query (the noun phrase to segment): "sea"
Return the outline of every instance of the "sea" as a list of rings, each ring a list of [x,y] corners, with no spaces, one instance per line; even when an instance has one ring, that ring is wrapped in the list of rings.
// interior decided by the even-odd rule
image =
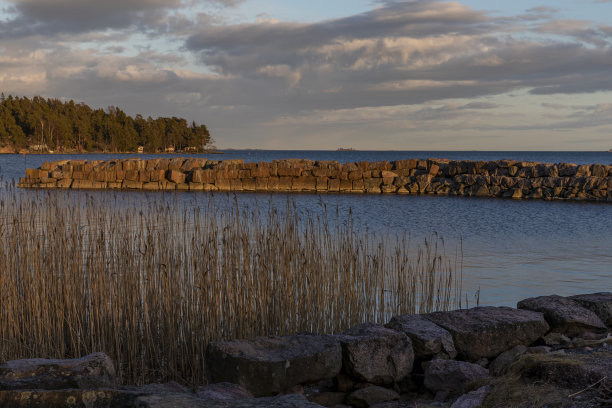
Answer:
[[[563,296],[612,290],[612,203],[562,202],[433,196],[255,193],[217,194],[219,205],[260,206],[264,205],[285,206],[288,199],[293,201],[300,211],[314,215],[331,214],[341,220],[352,217],[356,227],[365,232],[393,237],[408,234],[412,242],[419,243],[434,236],[443,240],[445,254],[453,259],[463,276],[462,290],[470,305],[516,306],[517,301],[528,297],[555,294]],[[277,159],[298,158],[346,162],[436,158],[456,160],[488,160],[509,159],[550,163],[565,162],[579,164],[612,164],[612,152],[484,151],[333,151],[225,150],[217,154],[189,155],[214,160],[243,159],[247,162],[271,161]],[[117,158],[136,158],[177,157],[177,155],[115,154],[61,155],[31,154],[27,155],[0,155],[0,178],[6,183],[16,182],[25,172],[25,168],[37,168],[45,161],[71,159],[106,160]],[[130,202],[167,199],[168,193],[125,192],[112,193]],[[210,193],[175,192],[172,197],[189,205],[207,202]],[[87,192],[71,191],[66,194],[88,194],[103,202],[110,192]]]

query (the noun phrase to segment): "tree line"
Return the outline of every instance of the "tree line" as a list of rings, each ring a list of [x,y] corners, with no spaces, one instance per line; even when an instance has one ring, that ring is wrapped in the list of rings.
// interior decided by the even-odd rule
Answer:
[[[145,118],[139,114],[132,118],[117,107],[111,106],[106,109],[93,109],[84,103],[64,102],[58,99],[47,99],[37,96],[32,98],[7,96],[2,93],[0,97],[0,145],[33,151],[73,151],[78,150],[128,152],[137,151],[140,145],[147,152],[158,152],[170,149],[199,151],[210,147],[213,141],[205,125],[198,125],[194,122],[188,123],[185,119],[174,117]]]

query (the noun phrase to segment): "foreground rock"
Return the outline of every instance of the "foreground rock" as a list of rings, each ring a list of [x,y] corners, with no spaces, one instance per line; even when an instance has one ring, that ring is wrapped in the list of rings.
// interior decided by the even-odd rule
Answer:
[[[72,407],[95,408],[130,408],[137,407],[136,400],[139,394],[135,392],[113,389],[60,389],[56,390],[10,390],[0,391],[0,407],[7,408],[57,408]]]
[[[405,408],[409,407],[484,408],[513,407],[562,407],[581,408],[612,407],[612,334],[587,331],[579,337],[570,338],[565,334],[549,330],[542,312],[504,308],[477,308],[469,310],[436,313],[420,316],[397,316],[386,327],[375,324],[360,324],[337,336],[300,335],[214,343],[208,348],[207,361],[210,384],[199,387],[197,391],[175,382],[137,386],[117,386],[113,365],[108,356],[98,353],[72,360],[13,360],[0,365],[0,407],[39,408],[79,407],[88,408],[183,408],[336,407]],[[587,310],[574,300],[551,296],[553,302],[572,306],[559,312],[568,319],[577,310],[582,314],[596,309],[600,315],[607,310],[607,294],[579,296],[592,306]],[[420,351],[415,371],[411,336]],[[459,357],[476,363],[449,359],[454,346]]]
[[[438,356],[454,359],[457,355],[451,334],[446,330],[420,315],[402,315],[393,317],[386,326],[387,327],[396,331],[404,333],[412,340],[412,342],[416,358],[422,359],[426,359]]]
[[[464,395],[460,397],[452,404],[450,408],[476,408],[481,407],[486,395],[490,392],[491,388],[488,386],[483,386],[476,390]]]
[[[72,389],[108,388],[117,385],[117,378],[112,360],[105,353],[94,353],[78,359],[28,359],[8,361],[0,366],[0,390],[27,389],[43,389],[47,390],[62,389]]]
[[[519,358],[510,368],[507,374],[492,381],[491,390],[484,399],[482,407],[562,407],[581,408],[608,407],[612,406],[612,351],[608,346],[601,349],[569,351],[565,353],[537,354],[526,354]]]
[[[196,391],[196,396],[201,399],[212,400],[236,400],[251,399],[255,397],[250,392],[238,385],[225,382],[227,383],[222,383],[210,384],[199,387]]]
[[[489,376],[489,371],[479,365],[461,361],[439,359],[424,363],[425,373],[425,379],[424,383],[427,388],[434,392],[446,392],[458,395],[465,393],[468,385],[472,382]]]
[[[541,313],[524,310],[519,310],[506,307],[478,307],[472,309],[447,312],[438,312],[424,315],[425,318],[450,332],[453,338],[455,347],[460,358],[473,362],[483,358],[492,358],[517,345],[523,345],[528,346],[547,332],[549,328]]]
[[[343,369],[349,376],[365,382],[382,385],[396,382],[408,376],[412,370],[414,355],[410,339],[403,333],[391,330],[379,325],[369,323],[353,327],[341,336],[343,359]]]
[[[595,313],[581,306],[578,302],[571,299],[555,295],[530,298],[520,301],[517,306],[520,309],[535,311],[543,313],[546,320],[551,327],[551,331],[559,333],[565,334],[571,337],[578,336],[591,332],[601,333],[607,331],[607,327]]]
[[[527,352],[528,348],[522,345],[518,345],[509,350],[505,351],[495,358],[491,363],[489,367],[490,373],[495,376],[499,376],[503,374],[510,365],[519,357]]]
[[[543,355],[524,355],[516,364],[515,371],[520,373],[523,378],[530,381],[542,381],[549,384],[553,384],[570,389],[581,389],[601,381],[612,390],[612,351],[585,352],[576,350],[563,353],[558,353]]]
[[[332,336],[296,335],[279,337],[265,337],[248,340],[242,340],[211,343],[206,351],[207,372],[212,383],[227,382],[238,384],[251,392],[254,396],[263,396],[272,395],[288,389],[296,385],[310,383],[334,377],[339,373],[342,367],[342,351],[339,338]]]
[[[375,404],[383,402],[396,400],[400,398],[399,394],[392,390],[377,386],[368,386],[351,393],[346,399],[346,403],[357,408],[367,408]]]
[[[608,327],[612,327],[612,292],[601,292],[599,293],[578,295],[569,297],[571,299],[577,302],[583,307],[588,309],[595,313]]]
[[[274,397],[260,398],[240,400],[203,400],[193,396],[176,394],[177,395],[151,395],[138,397],[133,406],[135,408],[268,408],[272,407],[277,408],[320,408],[320,405],[310,402],[304,396],[292,394]]]

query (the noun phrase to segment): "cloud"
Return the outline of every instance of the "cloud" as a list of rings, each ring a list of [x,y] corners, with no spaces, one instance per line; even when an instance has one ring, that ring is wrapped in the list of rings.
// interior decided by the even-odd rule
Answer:
[[[4,92],[76,99],[96,106],[119,105],[134,113],[183,116],[203,122],[229,139],[247,134],[278,140],[289,135],[311,136],[318,132],[339,132],[343,126],[357,126],[399,137],[402,129],[451,133],[462,129],[495,131],[607,125],[605,103],[597,110],[582,110],[595,116],[568,116],[581,113],[577,103],[563,104],[547,95],[592,93],[612,90],[609,72],[612,65],[611,27],[589,21],[556,19],[556,9],[537,7],[517,16],[496,17],[454,1],[383,1],[366,13],[310,23],[280,21],[262,13],[254,22],[227,22],[222,12],[206,14],[197,0],[45,0],[12,0],[13,13],[0,26],[0,86]],[[537,100],[535,113],[522,113],[506,101],[496,100],[514,92],[521,101]],[[234,7],[240,1],[217,1],[214,7]],[[346,138],[362,131],[342,130]],[[519,128],[512,123],[521,116]]]
[[[259,22],[228,25],[207,25],[186,40],[187,48],[200,56],[202,62],[222,76],[242,78],[244,87],[241,99],[245,102],[279,107],[283,110],[338,109],[424,103],[428,101],[462,97],[466,98],[500,94],[520,89],[531,89],[533,94],[592,92],[612,89],[612,84],[606,72],[612,61],[612,52],[608,46],[593,48],[586,44],[595,42],[595,35],[587,35],[588,22],[552,21],[538,24],[535,30],[507,23],[511,18],[495,18],[456,2],[426,1],[383,1],[382,6],[358,15],[308,24],[284,22],[280,23]],[[555,9],[537,8],[528,11],[542,19],[554,15]],[[534,38],[533,33],[551,34],[569,33],[573,40],[563,40],[553,37]],[[602,40],[607,29],[601,26],[598,32]]]
[[[10,9],[12,17],[0,25],[0,36],[12,38],[33,35],[46,35],[83,33],[111,29],[117,30],[135,26],[144,29],[158,29],[162,26],[172,23],[173,12],[188,11],[203,5],[219,5],[223,7],[233,7],[243,2],[243,0],[207,0],[201,1],[189,0],[50,0],[8,0],[12,5]]]

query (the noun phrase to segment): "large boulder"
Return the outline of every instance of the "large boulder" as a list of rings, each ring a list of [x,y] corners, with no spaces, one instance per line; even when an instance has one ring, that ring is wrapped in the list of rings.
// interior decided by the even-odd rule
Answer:
[[[547,332],[549,328],[541,313],[524,310],[519,310],[507,307],[478,307],[472,309],[431,313],[423,316],[427,319],[450,332],[453,338],[455,347],[460,358],[469,361],[476,361],[482,358],[492,358],[513,347],[520,344],[528,346]]]
[[[447,392],[453,394],[464,394],[467,390],[467,386],[474,381],[489,376],[489,371],[485,368],[479,365],[461,361],[438,359],[429,362],[423,363],[425,377],[424,384],[428,389],[434,392]]]
[[[451,358],[455,358],[457,354],[451,334],[446,330],[420,315],[403,315],[393,317],[385,327],[404,333],[411,339],[413,346],[415,357],[421,359],[429,359],[435,356],[443,356]]]
[[[570,296],[570,298],[578,303],[583,307],[588,309],[595,313],[608,327],[612,327],[612,292],[599,292],[601,293],[586,294]]]
[[[256,396],[273,395],[296,385],[310,383],[323,379],[333,378],[339,373],[342,367],[342,350],[339,339],[334,336],[295,335],[285,336],[262,337],[249,340],[240,340],[209,343],[206,353],[206,362],[209,381],[213,383],[220,382],[229,382],[241,385]]]
[[[0,365],[0,390],[35,389],[48,390],[68,389],[72,388],[81,389],[113,387],[117,382],[116,372],[112,360],[105,353],[95,353],[76,359],[32,359],[12,360]]]
[[[568,298],[555,295],[530,298],[520,301],[517,306],[520,309],[534,311],[543,313],[546,320],[550,326],[551,331],[559,333],[565,334],[571,337],[578,336],[590,332],[604,332],[608,329],[598,316],[592,311],[581,306],[578,302]]]
[[[410,339],[403,333],[392,330],[376,324],[366,323],[352,328],[339,337],[341,339],[343,359],[343,368],[346,374],[359,380],[380,385],[396,382],[408,376],[412,370],[414,355]]]

